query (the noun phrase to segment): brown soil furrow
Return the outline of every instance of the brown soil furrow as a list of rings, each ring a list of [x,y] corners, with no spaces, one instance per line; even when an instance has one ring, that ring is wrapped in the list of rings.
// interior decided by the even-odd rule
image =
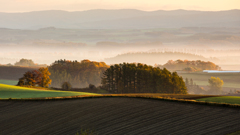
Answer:
[[[204,122],[200,124],[201,126],[201,128],[197,128],[196,131],[197,132],[200,134],[205,134],[209,132],[209,131],[213,131],[214,129],[214,131],[218,129],[221,129],[222,126],[228,126],[229,123],[238,124],[238,125],[240,124],[239,119],[236,119],[240,116],[234,115],[231,114],[233,113],[229,113],[230,117],[224,116],[218,118],[214,120],[210,120],[209,122]]]
[[[32,112],[30,113],[34,115],[28,115],[28,118],[30,121],[32,123],[25,123],[28,124],[33,124],[38,127],[38,130],[41,130],[42,126],[44,128],[46,126],[45,121],[41,121],[40,119],[37,123],[34,123],[34,121],[31,121],[35,117],[37,116],[34,114],[40,114],[40,116],[38,115],[37,118],[38,116],[42,118],[43,120],[46,119],[49,125],[50,124],[53,122],[53,123],[57,122],[56,123],[63,118],[66,118],[67,116],[68,120],[70,116],[74,114],[79,114],[80,110],[73,111],[71,114],[67,114],[70,112],[66,111],[71,108],[76,108],[70,105],[72,104],[68,105],[65,105],[63,110],[63,108],[61,108],[61,111],[57,112],[54,111],[57,109],[59,109],[59,106],[54,106],[46,107],[47,112],[43,110],[42,111],[44,112],[40,113],[42,112]],[[97,111],[93,109],[97,107],[95,106],[89,106],[86,108],[82,107],[85,109],[86,112],[88,109],[86,109],[90,107],[90,111]],[[50,114],[46,115],[44,114],[48,113]],[[19,126],[19,129],[21,129],[21,126]],[[53,113],[53,114],[51,113],[52,111]],[[54,127],[55,124],[53,124]],[[13,120],[15,119],[14,117]],[[17,128],[16,130],[18,130]],[[104,105],[103,106],[104,108]],[[100,106],[99,107],[100,109]],[[60,114],[62,115],[59,115]],[[51,127],[52,129],[52,126]]]
[[[214,134],[219,135],[226,135],[230,133],[236,132],[240,130],[239,128],[239,124],[233,123],[232,122],[230,123],[226,124],[228,125],[224,124],[226,125],[222,127],[217,130],[215,130],[207,133],[214,135]],[[237,119],[238,121],[240,120],[238,119]]]
[[[138,113],[130,114],[132,115],[124,118],[125,119],[118,118],[112,123],[113,122],[109,123],[109,121],[107,124],[107,121],[104,125],[105,128],[103,128],[99,129],[99,132],[102,133],[109,133],[109,134],[113,132],[122,132],[123,128],[125,133],[132,130],[128,130],[131,128],[137,128],[135,127],[141,123],[141,121],[144,121],[144,116],[148,114],[147,113],[146,111],[144,112],[146,113],[138,111],[140,112]],[[156,115],[158,115],[155,112],[153,113]],[[108,127],[113,127],[111,128],[106,128]],[[127,125],[125,124],[128,123]]]
[[[154,113],[147,118],[148,119],[144,118],[146,119],[141,118],[141,116],[134,119],[134,118],[128,117],[126,118],[130,120],[122,121],[122,123],[123,125],[126,121],[127,122],[129,126],[130,123],[130,126],[134,126],[136,129],[136,126],[139,126],[140,130],[143,126],[144,127],[147,125],[151,124],[155,121],[158,122],[160,117],[160,116],[169,117],[169,118],[173,116],[175,111],[175,107],[174,110],[168,109],[167,110],[171,111],[169,112],[166,111],[165,113],[161,113],[164,111],[160,110],[162,111],[157,110],[159,111],[155,111],[158,113]],[[116,126],[117,129],[122,127],[120,126],[122,125],[115,123],[118,125],[116,125],[117,127]],[[150,114],[144,114],[147,116]],[[134,120],[136,119],[139,121]],[[142,124],[143,123],[145,124]]]
[[[92,124],[92,127],[96,127],[95,126],[95,123],[93,123],[93,122],[97,121],[94,112],[98,112],[99,114],[98,113],[97,117],[101,116],[100,119],[105,118],[107,119],[108,118],[110,117],[107,115],[105,114],[107,114],[106,111],[102,110],[104,111],[100,111],[97,110],[93,111],[93,112],[86,115],[82,117],[81,118],[81,122],[85,124],[83,124],[80,126],[84,127],[85,125],[89,125],[89,123],[92,123],[94,124],[93,126]],[[77,119],[76,119],[73,117],[74,118],[68,117],[68,122],[77,123],[78,125],[79,127],[79,124],[76,122],[79,120]],[[121,111],[118,109],[122,109],[127,108],[132,106],[125,106],[121,108],[115,108],[114,110],[114,107],[112,111],[116,111],[114,112],[116,113]],[[107,107],[105,108],[109,108],[111,107]],[[74,126],[76,125],[72,125],[70,126]],[[86,111],[85,113],[87,113]],[[79,115],[81,115],[80,113]],[[67,126],[66,128],[68,128]],[[105,115],[102,115],[103,114]]]
[[[92,118],[96,120],[92,122],[94,122],[93,125],[94,123],[94,127],[99,126],[97,125],[96,124],[95,122],[101,121],[104,121],[102,120],[106,121],[106,119],[103,119],[105,117],[99,118],[95,119],[95,117]],[[104,125],[99,124],[100,127],[101,125],[102,128],[106,128],[102,126],[106,126]],[[113,116],[118,117],[120,116],[113,115]],[[110,116],[106,116],[105,118],[108,118]],[[97,128],[93,128],[96,130],[99,130]],[[116,113],[117,115],[117,112],[115,112]],[[112,122],[111,119],[110,121]],[[87,122],[90,123],[91,123],[91,122]],[[110,127],[105,127],[108,128]],[[129,107],[131,107],[130,105]],[[84,121],[83,123],[85,123]],[[116,110],[117,110],[117,109],[116,108]],[[119,112],[119,111],[118,110],[118,112]],[[118,114],[118,115],[119,115],[120,114]],[[108,122],[109,122],[109,121],[108,120]],[[103,122],[101,122],[101,123],[102,123]]]
[[[171,122],[167,123],[168,122],[163,122],[167,124],[162,125],[156,124],[156,126],[152,126],[152,127],[148,129],[151,130],[147,133],[152,134],[156,133],[163,134],[170,134],[169,131],[170,130],[166,130],[171,127],[172,127],[173,132],[180,131],[178,130],[184,129],[184,131],[186,131],[190,130],[196,134],[197,133],[196,130],[197,128],[191,128],[192,124],[186,123],[188,122],[184,123],[187,118],[182,117],[184,118],[180,119],[171,119]],[[164,127],[159,131],[155,132],[154,130],[156,127],[157,126]],[[196,119],[196,117],[192,117],[191,119]],[[182,128],[175,128],[179,126]],[[181,134],[188,134],[185,132],[183,133]],[[221,117],[220,115],[219,117]],[[201,127],[197,127],[199,128]],[[142,133],[144,133],[143,131]],[[183,125],[184,124],[184,127]]]
[[[212,118],[216,117],[216,113],[218,113],[222,111],[223,110],[210,110],[210,108],[209,108],[205,110],[201,110],[197,112],[199,113],[192,113],[189,115],[183,115],[185,116],[180,119],[182,120],[175,121],[170,123],[170,126],[173,126],[173,131],[174,129],[173,135],[175,132],[179,132],[182,131],[185,127],[186,129],[186,124],[190,126],[187,126],[188,129],[190,129],[190,127],[196,123],[201,123],[210,119],[214,119]],[[161,130],[160,133],[165,134],[163,133],[168,132],[166,128],[165,130]],[[206,113],[208,114],[206,117]]]
[[[189,112],[185,114],[183,118],[183,116],[179,118],[172,119],[166,120],[161,121],[161,123],[157,123],[157,126],[162,127],[157,129],[159,129],[158,131],[150,130],[150,134],[152,132],[154,133],[158,132],[156,133],[166,134],[170,134],[169,132],[169,128],[173,129],[172,130],[171,132],[172,132],[182,129],[182,126],[186,127],[186,123],[187,125],[190,120],[191,122],[193,118],[196,119],[196,116],[204,114],[205,115],[204,113],[207,113],[205,112],[201,112],[197,114],[196,113],[194,114],[191,112]],[[148,127],[149,129],[151,128],[149,127]],[[151,127],[154,128],[156,127]]]
[[[86,112],[86,115],[91,115],[92,112],[97,112],[98,109],[95,107],[97,106],[87,106],[91,108],[91,110],[90,108],[91,112],[86,111],[89,110],[85,108],[84,111],[85,114]],[[59,119],[58,116],[59,115],[55,115],[54,119],[55,118],[56,119],[55,122],[58,123],[61,119],[62,116],[61,115]],[[68,120],[68,123],[70,118],[71,120],[71,115],[64,115],[67,116]],[[79,110],[76,110],[72,112],[76,112],[80,113],[80,111]],[[106,106],[105,108],[110,108],[110,106]],[[51,127],[51,128],[54,127],[54,123]],[[100,106],[98,107],[104,107],[104,105]],[[60,111],[63,113],[65,110]],[[41,126],[39,127],[38,128],[38,129],[42,127]],[[40,123],[44,123],[46,122],[42,122]],[[95,108],[96,110],[94,110]],[[83,116],[82,114],[81,116]]]
[[[133,98],[109,97],[107,98],[98,98],[80,99],[68,100],[46,101],[0,101],[0,134],[19,134],[23,135],[36,134],[74,134],[82,128],[95,130],[99,135],[104,134],[138,134],[136,135],[145,134],[215,134],[220,135],[223,133],[229,133],[234,132],[238,129],[240,129],[240,121],[239,108],[224,107],[193,104],[146,99]]]
[[[175,125],[173,124],[178,124],[178,123],[175,123],[179,121],[180,121],[179,123],[180,125],[182,122],[180,120],[184,121],[185,121],[185,119],[189,118],[187,117],[195,114],[191,112],[196,112],[196,110],[195,110],[191,109],[193,110],[188,110],[188,112],[187,112],[183,110],[176,110],[174,111],[175,113],[178,112],[177,115],[170,114],[170,117],[166,117],[158,116],[159,117],[155,118],[155,121],[151,121],[151,123],[149,124],[144,125],[142,124],[141,130],[139,130],[135,132],[130,132],[130,134],[134,133],[135,134],[145,133],[143,132],[146,131],[151,130],[151,126],[152,127],[159,130],[160,131],[164,131],[165,129],[169,129],[169,127],[175,128],[174,127]],[[155,126],[159,127],[160,128],[155,128]],[[178,113],[182,111],[184,113]],[[147,128],[148,130],[146,130]]]

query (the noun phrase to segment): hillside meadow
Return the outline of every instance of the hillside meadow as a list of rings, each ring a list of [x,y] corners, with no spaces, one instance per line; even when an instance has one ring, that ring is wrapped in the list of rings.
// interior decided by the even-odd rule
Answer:
[[[82,92],[64,91],[48,90],[41,90],[30,88],[21,87],[17,86],[13,86],[4,84],[0,84],[0,98],[3,99],[7,99],[12,98],[16,99],[27,98],[38,98],[55,97],[62,97],[71,96],[88,95],[99,95],[97,94]]]
[[[220,103],[235,104],[236,104],[240,105],[240,97],[238,96],[223,96],[219,97],[210,97],[197,99],[195,100],[200,101],[211,102]]]

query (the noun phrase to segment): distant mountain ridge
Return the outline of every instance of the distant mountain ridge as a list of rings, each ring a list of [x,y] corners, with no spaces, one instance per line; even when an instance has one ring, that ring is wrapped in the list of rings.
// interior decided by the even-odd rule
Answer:
[[[37,29],[47,27],[67,28],[82,29],[137,29],[160,28],[169,28],[192,27],[240,27],[240,10],[216,11],[194,11],[180,10],[166,11],[162,10],[154,11],[145,11],[130,9],[111,10],[107,10],[97,9],[99,10],[78,11],[74,12],[70,12],[58,10],[43,11],[39,11],[20,13],[0,13],[0,28],[21,29]]]

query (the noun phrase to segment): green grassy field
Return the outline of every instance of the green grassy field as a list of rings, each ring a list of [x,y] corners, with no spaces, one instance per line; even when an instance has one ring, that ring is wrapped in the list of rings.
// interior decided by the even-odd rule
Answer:
[[[14,85],[15,85],[19,82],[16,80],[0,80],[0,84]]]
[[[86,95],[97,95],[99,94],[90,93],[80,92],[64,91],[46,90],[37,90],[37,89],[21,87],[8,85],[2,84],[0,84],[0,97],[1,99],[16,98],[18,99],[23,98],[35,98],[52,97],[62,97],[69,96]]]
[[[240,77],[240,73],[204,73],[200,72],[202,73],[179,73],[179,75],[183,77],[184,81],[186,78],[190,79],[192,78],[195,84],[196,83],[198,85],[207,85],[205,86],[209,85],[208,83],[208,79],[210,79],[212,77],[218,77],[224,81],[224,83],[223,87],[236,88],[240,88],[240,82],[239,84]]]
[[[220,97],[211,97],[207,98],[195,99],[198,101],[212,102],[221,103],[235,104],[239,104],[240,106],[240,97],[234,96],[224,96]]]

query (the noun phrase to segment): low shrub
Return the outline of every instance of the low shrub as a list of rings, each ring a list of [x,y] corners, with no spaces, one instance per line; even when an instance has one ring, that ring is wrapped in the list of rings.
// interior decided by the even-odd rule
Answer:
[[[71,90],[72,87],[70,83],[69,82],[66,82],[62,83],[62,89],[65,90]]]

